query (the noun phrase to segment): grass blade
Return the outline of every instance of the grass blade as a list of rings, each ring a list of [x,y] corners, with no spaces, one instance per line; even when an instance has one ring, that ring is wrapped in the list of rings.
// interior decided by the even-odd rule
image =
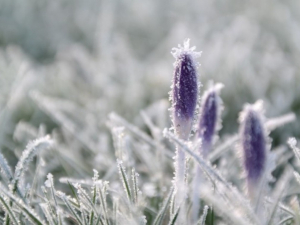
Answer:
[[[23,204],[22,200],[14,196],[9,192],[1,185],[0,186],[0,191],[10,199],[10,201],[17,205],[22,211],[22,212],[26,214],[27,217],[32,223],[37,225],[41,225],[45,224],[43,220],[39,218],[33,210],[27,206]]]
[[[130,203],[132,200],[132,196],[130,187],[128,179],[124,168],[123,167],[122,162],[118,160],[118,165],[121,181],[122,181],[125,192]]]
[[[58,195],[63,201],[69,210],[76,220],[80,225],[84,225],[80,218],[73,207],[68,199],[64,193],[58,192],[57,193]]]
[[[153,225],[161,225],[163,221],[163,219],[167,211],[167,207],[170,202],[171,202],[171,199],[173,194],[174,188],[172,187],[168,195],[163,204],[163,205],[157,215],[154,221]]]
[[[24,150],[20,159],[16,166],[14,177],[12,183],[12,193],[15,193],[16,191],[21,178],[28,167],[30,162],[37,153],[41,150],[50,147],[53,143],[49,136],[45,136],[45,137],[37,139],[37,140],[31,142],[27,145],[25,150]]]
[[[2,207],[7,214],[8,214],[10,219],[11,219],[13,223],[17,225],[18,224],[20,224],[17,221],[17,219],[12,209],[3,197],[4,196],[0,195],[0,199]]]
[[[180,208],[181,207],[178,207],[171,219],[169,223],[169,225],[175,225],[176,222],[179,214]]]

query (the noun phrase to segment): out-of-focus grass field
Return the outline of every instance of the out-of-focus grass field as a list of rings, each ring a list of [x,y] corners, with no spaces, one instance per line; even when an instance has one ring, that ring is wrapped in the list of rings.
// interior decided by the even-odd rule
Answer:
[[[264,99],[267,117],[274,117],[291,112],[300,116],[300,1],[296,0],[281,1],[277,0],[251,1],[225,0],[195,1],[122,0],[0,0],[0,149],[14,168],[28,141],[48,133],[55,138],[57,145],[53,151],[41,156],[48,163],[38,176],[40,180],[33,184],[37,187],[42,184],[42,179],[49,171],[57,177],[71,177],[78,179],[92,178],[92,169],[98,169],[101,178],[110,180],[113,187],[117,185],[118,176],[113,165],[115,161],[115,155],[121,154],[128,166],[138,165],[136,169],[141,175],[141,187],[150,199],[162,190],[154,190],[153,182],[158,182],[162,175],[157,173],[157,177],[148,176],[153,172],[143,163],[147,155],[137,156],[137,162],[130,158],[140,148],[148,152],[148,149],[129,135],[125,138],[123,145],[130,149],[129,153],[120,153],[110,132],[115,120],[108,120],[109,113],[113,111],[155,138],[160,141],[160,131],[171,126],[168,109],[170,105],[168,99],[173,71],[173,57],[169,52],[186,38],[190,38],[192,46],[197,46],[197,50],[203,52],[199,61],[201,65],[199,72],[202,85],[201,95],[210,82],[222,82],[225,86],[221,95],[225,106],[222,115],[223,127],[220,131],[222,138],[233,134],[238,130],[237,118],[245,103],[252,103],[259,99]],[[281,147],[291,135],[299,139],[300,123],[298,117],[294,123],[281,127],[271,133],[273,147]],[[170,174],[170,179],[161,183],[170,184],[172,177],[172,162],[163,169]],[[156,136],[147,123],[147,118],[153,122],[158,129]],[[121,135],[122,130],[112,128],[115,140]],[[58,180],[54,183],[59,187],[66,189]],[[152,208],[159,206],[153,197]],[[31,166],[35,167],[40,164],[36,159]],[[151,218],[151,213],[147,212],[147,218]],[[29,172],[31,178],[36,176]],[[125,126],[121,123],[116,125]]]
[[[210,80],[224,83],[226,87],[222,96],[226,106],[224,117],[224,130],[232,132],[236,126],[236,117],[244,102],[252,102],[261,97],[268,104],[268,115],[273,116],[292,110],[299,113],[299,81],[300,29],[299,2],[294,0],[286,1],[237,1],[233,0],[221,1],[133,1],[101,1],[97,0],[79,1],[62,0],[52,1],[35,1],[1,0],[0,11],[1,78],[1,101],[6,102],[11,85],[17,74],[27,80],[24,90],[20,96],[22,102],[17,102],[15,106],[25,110],[30,114],[35,106],[26,107],[23,100],[27,99],[29,90],[38,90],[43,93],[55,97],[63,97],[84,105],[92,103],[92,99],[101,102],[101,112],[104,116],[113,109],[131,120],[142,109],[157,100],[167,97],[173,68],[170,50],[185,38],[191,38],[192,44],[202,51],[200,74],[204,85]]]

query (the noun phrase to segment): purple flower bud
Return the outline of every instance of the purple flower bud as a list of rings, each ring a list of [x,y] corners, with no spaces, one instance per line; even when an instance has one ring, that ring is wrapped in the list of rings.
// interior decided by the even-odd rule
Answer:
[[[196,108],[198,96],[198,85],[199,87],[197,76],[197,63],[195,62],[195,58],[199,57],[201,53],[194,52],[195,47],[189,48],[189,40],[185,40],[183,48],[179,44],[179,48],[173,48],[172,54],[176,60],[174,64],[175,69],[174,72],[173,83],[170,97],[172,101],[172,116],[175,132],[180,138],[187,139],[190,133],[192,126]]]
[[[263,123],[261,117],[261,110],[262,102],[260,101],[253,105],[247,105],[241,114],[240,119],[241,126],[240,131],[240,135],[242,148],[243,160],[243,164],[245,169],[248,186],[248,192],[253,193],[253,189],[258,185],[262,177],[265,170],[267,150],[267,143],[265,131]]]
[[[213,138],[217,130],[217,126],[220,114],[221,106],[220,108],[221,104],[220,99],[218,95],[219,90],[223,87],[223,84],[218,84],[213,87],[204,93],[204,95],[202,101],[201,111],[198,130],[198,135],[202,140],[202,144],[200,153],[205,157],[206,157],[210,150],[212,144]]]
[[[192,128],[198,99],[198,86],[200,86],[198,82],[197,68],[197,64],[195,60],[201,53],[194,52],[195,47],[189,48],[189,40],[187,39],[184,43],[183,47],[179,45],[179,48],[173,48],[172,54],[176,60],[174,64],[174,72],[172,89],[170,93],[170,98],[172,102],[171,115],[176,135],[180,138],[186,140],[188,139]],[[186,193],[185,180],[185,173],[186,169],[185,160],[185,153],[177,146],[175,165],[175,188],[176,195],[175,202],[176,208],[182,203],[185,198]],[[179,216],[178,217],[181,224],[182,222],[182,216],[186,214],[184,203],[181,207]]]

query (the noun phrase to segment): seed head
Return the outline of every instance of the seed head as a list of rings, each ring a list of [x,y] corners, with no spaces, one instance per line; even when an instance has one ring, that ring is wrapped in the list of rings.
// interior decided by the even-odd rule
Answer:
[[[184,43],[183,47],[179,45],[179,48],[173,48],[172,54],[176,60],[174,64],[174,74],[173,79],[172,90],[170,96],[171,101],[172,99],[172,116],[175,132],[180,138],[187,139],[190,133],[192,126],[195,114],[196,104],[197,106],[199,84],[198,83],[197,66],[195,59],[201,55],[201,53],[194,52],[195,47],[189,48],[189,38]]]

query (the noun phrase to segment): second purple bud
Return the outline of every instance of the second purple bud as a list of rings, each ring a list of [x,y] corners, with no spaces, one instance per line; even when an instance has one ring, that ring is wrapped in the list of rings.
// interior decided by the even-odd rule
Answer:
[[[217,130],[219,125],[220,126],[219,122],[220,118],[220,113],[222,106],[221,100],[219,96],[219,91],[223,88],[223,84],[216,84],[211,88],[204,93],[202,100],[200,115],[199,125],[198,130],[198,137],[201,138],[202,143],[200,153],[204,158],[206,158],[210,150],[213,143],[213,139]]]

